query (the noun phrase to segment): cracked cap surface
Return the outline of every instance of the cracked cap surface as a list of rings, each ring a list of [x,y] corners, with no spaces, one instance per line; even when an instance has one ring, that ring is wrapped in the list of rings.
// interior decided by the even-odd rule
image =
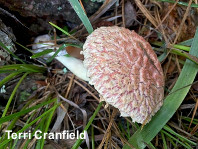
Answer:
[[[142,37],[136,33],[125,28],[121,27],[114,26],[112,27],[101,27],[95,30],[92,34],[88,36],[83,48],[84,62],[84,66],[88,69],[87,75],[90,79],[89,83],[92,84],[99,93],[103,100],[115,107],[119,109],[121,116],[125,117],[130,116],[134,122],[142,123],[146,123],[150,121],[151,117],[156,113],[163,104],[164,90],[164,78],[163,73],[160,62],[159,62],[155,53],[149,43]]]

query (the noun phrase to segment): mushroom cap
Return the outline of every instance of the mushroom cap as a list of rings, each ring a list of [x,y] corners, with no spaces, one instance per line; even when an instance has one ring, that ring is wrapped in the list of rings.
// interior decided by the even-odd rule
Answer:
[[[150,121],[151,117],[156,113],[163,104],[164,90],[164,80],[163,71],[155,53],[152,49],[151,45],[142,37],[136,33],[125,28],[121,27],[114,26],[112,27],[101,27],[95,30],[92,34],[88,36],[83,48],[84,62],[84,66],[88,69],[87,75],[90,79],[89,83],[93,85],[100,95],[102,100],[106,101],[109,104],[119,109],[122,116],[126,117],[130,116],[134,122],[143,123],[145,124]]]

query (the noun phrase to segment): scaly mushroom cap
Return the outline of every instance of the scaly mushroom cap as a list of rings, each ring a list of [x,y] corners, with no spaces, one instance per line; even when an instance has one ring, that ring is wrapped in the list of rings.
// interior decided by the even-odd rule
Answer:
[[[100,95],[102,100],[103,100],[120,110],[121,116],[125,117],[130,116],[134,122],[142,123],[146,123],[150,121],[151,117],[159,110],[163,103],[164,89],[164,78],[162,69],[160,64],[155,53],[149,43],[142,37],[138,35],[135,31],[131,31],[125,28],[115,26],[111,27],[101,27],[95,30],[92,34],[88,36],[83,48],[84,62],[84,66],[88,69],[87,75],[90,79],[89,83],[93,85]]]

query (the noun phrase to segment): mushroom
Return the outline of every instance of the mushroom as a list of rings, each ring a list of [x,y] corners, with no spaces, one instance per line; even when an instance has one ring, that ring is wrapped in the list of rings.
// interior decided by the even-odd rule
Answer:
[[[119,109],[121,116],[126,117],[130,116],[134,122],[145,124],[149,122],[152,116],[159,110],[163,103],[164,91],[164,77],[160,62],[159,62],[155,53],[149,43],[142,37],[135,32],[122,27],[112,26],[114,27],[101,27],[95,30],[92,34],[88,36],[81,53],[84,55],[84,61],[71,57],[67,57],[60,54],[55,58],[59,61],[78,77],[87,81],[92,85],[94,85],[95,89],[100,93],[101,100]],[[50,46],[55,46],[50,43]]]
[[[101,99],[105,101],[109,104],[119,109],[121,116],[126,117],[130,116],[134,122],[145,124],[150,121],[151,117],[156,113],[163,104],[164,90],[164,78],[163,73],[160,62],[159,62],[155,53],[149,43],[142,37],[138,35],[135,31],[131,31],[125,28],[121,27],[114,26],[112,27],[101,27],[95,30],[92,34],[88,36],[86,41],[83,47],[83,52],[81,52],[84,56],[84,65],[88,71],[86,76],[90,78],[89,83],[94,86],[97,91],[99,92]]]

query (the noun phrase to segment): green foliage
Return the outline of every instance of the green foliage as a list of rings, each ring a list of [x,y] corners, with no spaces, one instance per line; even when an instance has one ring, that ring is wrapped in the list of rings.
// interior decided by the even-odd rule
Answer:
[[[65,30],[59,27],[53,23],[51,22],[48,23],[51,25],[62,32],[68,36],[73,37],[71,38],[75,38],[71,35]]]
[[[29,123],[26,123],[21,129],[16,132],[18,134],[26,130],[31,126],[37,122],[39,122],[41,120],[45,119],[48,124],[51,119],[49,117],[50,114],[54,112],[54,110],[60,105],[57,103],[57,99],[55,98],[56,99],[49,100],[40,104],[27,109],[26,108],[26,107],[19,112],[6,116],[2,118],[0,118],[0,124],[1,124],[8,121],[12,120],[11,124],[8,126],[7,130],[11,130],[16,122],[20,117],[21,116],[27,113],[40,108],[41,107],[47,105],[51,103],[54,103],[54,106],[51,108],[47,110],[44,113],[37,117]],[[7,137],[7,133],[5,133],[4,136],[1,137],[0,144],[0,148],[2,148],[9,143],[12,139],[13,138],[8,139]],[[46,123],[43,123],[43,128],[48,129],[48,127],[46,127]],[[43,148],[43,144],[41,144],[40,147]],[[42,141],[40,142],[44,141],[42,139],[38,141]],[[36,128],[35,130],[37,130]]]
[[[177,1],[169,0],[157,0],[155,1],[166,2],[171,3],[175,3]],[[177,2],[179,5],[188,6],[188,3],[186,2],[179,2],[181,1]],[[192,5],[191,3],[191,7],[198,8],[198,4],[193,3]]]
[[[35,54],[30,57],[33,59],[43,56],[52,52],[54,51],[51,49],[46,49],[48,50],[43,50],[43,51]]]
[[[17,131],[17,134],[26,130],[35,123],[45,116],[46,120],[49,124],[49,118],[47,114],[54,112],[54,110],[60,105],[55,101],[58,99],[49,100],[38,105],[30,107],[30,103],[33,101],[30,101],[22,108],[20,112],[15,113],[7,115],[8,111],[16,93],[20,85],[27,75],[33,73],[43,73],[46,71],[46,67],[29,64],[26,64],[9,50],[6,46],[1,43],[0,44],[0,45],[14,57],[18,60],[24,64],[16,64],[10,65],[0,66],[0,73],[9,73],[4,79],[0,81],[0,87],[1,87],[14,78],[14,77],[22,75],[22,76],[15,87],[10,96],[8,100],[2,115],[1,114],[0,123],[0,129],[2,129],[1,127],[3,123],[8,122],[10,123],[6,129],[11,131],[14,127],[18,119],[23,115],[32,111],[37,110],[41,107],[51,103],[54,102],[54,107],[51,109],[42,114],[38,117],[35,118],[32,122],[28,123],[31,120],[29,119],[24,127]],[[7,138],[7,133],[5,133],[1,136],[0,141],[0,148],[5,148],[9,146],[10,145],[12,149],[16,146],[18,139],[14,140],[10,139]],[[48,127],[45,127],[45,131],[46,131]],[[43,142],[42,144],[41,148],[43,146]],[[26,108],[29,107],[31,108]]]
[[[104,102],[100,102],[98,106],[93,114],[89,120],[89,121],[85,127],[83,131],[84,133],[86,130],[86,133],[92,123],[94,119],[99,111],[101,107]],[[72,148],[73,149],[78,149],[78,148],[82,142],[83,140],[79,138],[75,143]]]
[[[78,0],[69,0],[69,1],[71,4],[73,8],[81,20],[88,32],[90,35],[93,31],[93,28],[89,20],[80,4]]]
[[[22,61],[24,60],[22,60],[18,57],[11,51],[9,51],[11,50],[7,47],[0,41],[0,46],[5,50],[11,55],[19,61],[24,64],[26,64]]]
[[[12,64],[14,65],[10,65],[0,66],[0,73],[11,72],[19,72],[23,73],[21,72],[37,73],[44,73],[46,70],[46,68],[42,66],[35,65],[29,64]]]
[[[186,143],[187,145],[187,143],[192,144],[187,146],[189,146],[193,145],[196,146],[196,143],[192,141],[191,141],[183,136],[179,134],[172,130],[169,126],[166,125],[162,128],[165,130],[174,135],[175,135],[174,138],[176,138],[176,137],[180,139],[183,143],[184,140]]]
[[[14,42],[17,44],[21,47],[27,51],[31,53],[33,53],[32,50],[29,49],[21,44],[17,42]]]
[[[147,145],[157,134],[174,114],[182,102],[187,94],[190,88],[190,84],[192,84],[196,75],[198,70],[198,66],[190,60],[186,60],[186,61],[183,68],[181,73],[175,85],[171,91],[171,93],[165,98],[163,106],[161,108],[152,119],[142,130],[138,129],[134,135],[129,139],[129,143],[131,143],[134,147],[138,149],[142,149],[146,147],[146,143]],[[190,54],[196,56],[198,56],[198,50],[197,52],[198,42],[198,27],[191,47]],[[129,149],[129,145],[125,145],[122,149]]]
[[[198,58],[188,53],[186,53],[190,51],[190,47],[182,45],[183,44],[189,44],[187,43],[191,41],[186,41],[186,42],[179,44],[172,45],[173,47],[174,48],[170,49],[170,53],[177,55],[182,56],[196,63],[197,65],[198,63]],[[166,58],[167,54],[168,53],[166,48],[164,44],[161,42],[156,41],[151,43],[154,45],[160,46],[164,49],[161,49],[163,50],[159,49],[160,51],[164,50],[163,54],[158,57],[159,61],[161,62]]]
[[[49,63],[57,56],[60,51],[64,49],[64,48],[68,45],[64,44],[51,56],[53,57],[50,57],[47,61],[47,63]]]
[[[13,99],[16,92],[19,86],[28,74],[29,73],[25,73],[21,78],[15,87],[7,103],[3,113],[1,117],[4,117],[5,116],[12,101],[12,99]],[[0,127],[1,129],[1,124]]]

